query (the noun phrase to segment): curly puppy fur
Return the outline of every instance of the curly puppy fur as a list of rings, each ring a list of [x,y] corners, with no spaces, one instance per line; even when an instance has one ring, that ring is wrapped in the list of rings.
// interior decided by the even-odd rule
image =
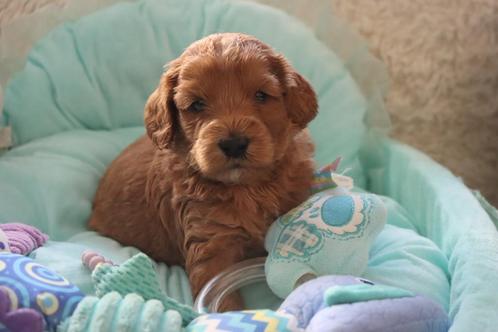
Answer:
[[[263,243],[265,234],[271,222],[307,198],[314,168],[312,159],[313,145],[305,127],[317,114],[317,100],[311,85],[291,67],[284,57],[253,37],[234,33],[212,35],[194,43],[178,58],[170,63],[157,88],[150,96],[145,107],[145,122],[147,134],[128,147],[110,166],[101,181],[95,199],[89,227],[126,245],[135,246],[156,260],[185,266],[195,297],[204,284],[226,267],[245,259],[265,254]],[[222,144],[228,141],[232,145],[227,148]]]

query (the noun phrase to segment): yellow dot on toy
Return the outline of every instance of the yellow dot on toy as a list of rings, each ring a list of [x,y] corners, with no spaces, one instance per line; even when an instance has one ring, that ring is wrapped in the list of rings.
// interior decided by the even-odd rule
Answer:
[[[48,292],[44,292],[37,295],[36,300],[38,306],[42,312],[46,315],[51,315],[58,311],[59,306],[59,302],[57,298],[54,294]]]
[[[0,271],[4,270],[6,267],[6,263],[4,261],[0,260]]]

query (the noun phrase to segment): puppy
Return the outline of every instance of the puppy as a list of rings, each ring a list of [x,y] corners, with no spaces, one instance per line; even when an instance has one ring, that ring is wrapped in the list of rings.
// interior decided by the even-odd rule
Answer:
[[[317,114],[317,100],[311,85],[290,66],[284,57],[254,37],[236,33],[224,33],[209,36],[194,43],[178,58],[172,61],[145,105],[145,123],[147,134],[125,149],[110,166],[101,181],[95,197],[93,211],[89,224],[91,228],[124,244],[136,247],[156,260],[186,267],[194,297],[208,281],[222,270],[244,259],[265,255],[264,239],[267,229],[276,218],[302,202],[309,196],[314,165],[312,160],[313,146],[305,127]]]

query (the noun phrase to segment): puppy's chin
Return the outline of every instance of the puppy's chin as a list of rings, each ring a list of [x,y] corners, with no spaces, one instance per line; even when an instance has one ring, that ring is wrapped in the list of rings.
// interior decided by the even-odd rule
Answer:
[[[218,174],[214,175],[212,179],[221,182],[228,184],[241,184],[245,180],[245,176],[244,176],[247,171],[244,170],[240,168],[235,168],[231,169],[228,169],[224,171],[219,172]]]
[[[252,184],[267,181],[271,179],[272,169],[273,169],[270,165],[263,168],[253,168],[241,166],[236,166],[228,167],[213,174],[205,174],[206,177],[216,181],[221,182],[228,185],[241,185]]]

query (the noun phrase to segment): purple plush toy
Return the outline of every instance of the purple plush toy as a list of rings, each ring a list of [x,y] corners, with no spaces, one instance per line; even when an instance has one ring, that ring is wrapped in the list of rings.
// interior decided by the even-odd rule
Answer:
[[[27,308],[15,309],[17,304],[11,300],[10,293],[0,285],[0,331],[4,331],[6,328],[8,331],[25,332],[39,332],[43,331],[44,323],[44,319],[41,313],[31,308]]]
[[[30,332],[55,331],[58,324],[71,315],[78,303],[84,296],[79,289],[64,278],[43,266],[38,264],[28,257],[24,256],[45,243],[48,237],[34,227],[16,223],[0,225],[0,332]]]
[[[440,305],[426,297],[414,294],[404,289],[377,284],[365,279],[343,275],[325,276],[306,282],[291,293],[282,304],[278,311],[297,317],[298,326],[308,332],[433,332],[447,332],[450,325],[449,318]]]
[[[15,254],[26,255],[37,248],[43,245],[48,240],[48,236],[44,234],[37,229],[31,226],[19,223],[9,223],[5,224],[0,224],[0,230],[3,231],[4,237],[3,242],[0,236],[0,251],[7,250]]]

